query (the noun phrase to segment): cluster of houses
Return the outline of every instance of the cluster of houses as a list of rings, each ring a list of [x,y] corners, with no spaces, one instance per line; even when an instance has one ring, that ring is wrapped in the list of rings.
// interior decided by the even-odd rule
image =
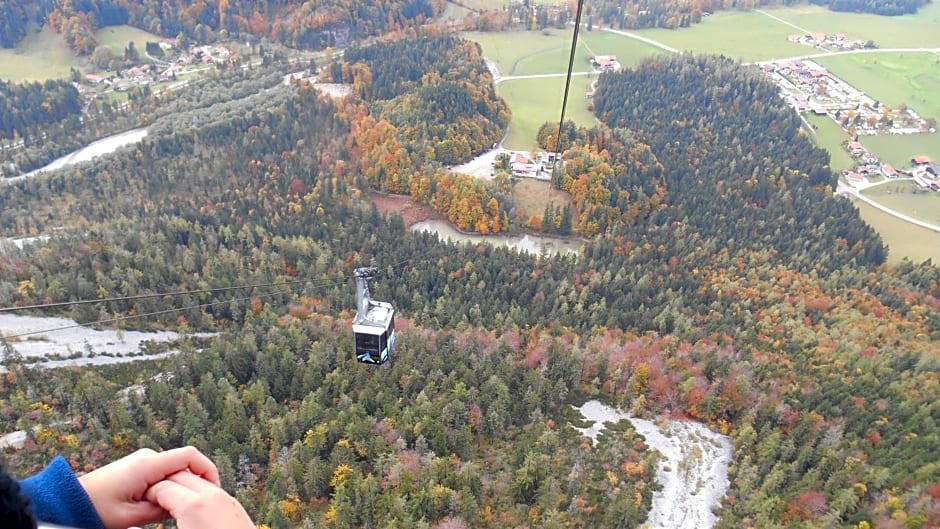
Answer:
[[[832,75],[826,68],[811,60],[792,60],[760,63],[761,70],[777,83],[781,90],[781,94],[799,113],[812,112],[818,115],[828,115],[853,136],[862,135],[874,135],[884,132],[895,134],[907,134],[933,132],[929,122],[904,105],[894,109],[884,105],[844,81]]]
[[[209,45],[191,46],[187,51],[183,51],[169,60],[148,57],[144,63],[122,70],[117,74],[106,76],[95,74],[88,74],[84,76],[84,84],[88,86],[105,86],[119,92],[126,91],[136,87],[145,86],[153,83],[170,81],[178,76],[197,70],[208,65],[223,64],[238,58],[226,45]],[[165,54],[170,55],[176,47],[176,41],[172,39],[165,39],[158,43]]]
[[[882,176],[889,179],[895,179],[903,175],[913,180],[919,187],[936,191],[940,191],[940,165],[934,164],[929,157],[923,155],[912,158],[910,162],[910,167],[898,170],[888,163],[879,164],[878,159],[866,149],[858,141],[848,142],[847,148],[852,155],[859,161],[859,165],[853,170],[842,170],[842,175],[850,185],[857,187],[867,185],[871,177]]]
[[[912,165],[911,174],[915,183],[921,187],[927,189],[931,189],[935,191],[940,191],[940,164],[934,164],[928,156],[916,156],[911,161]]]
[[[788,41],[792,42],[829,50],[851,50],[869,48],[876,46],[872,41],[867,41],[848,39],[843,33],[827,34],[819,32],[799,34],[792,34],[787,37]]]
[[[508,157],[508,166],[513,176],[527,178],[533,178],[546,180],[550,178],[550,174],[556,163],[561,162],[561,154],[552,152],[539,152],[534,158],[523,152],[515,152],[511,151],[505,155]]]

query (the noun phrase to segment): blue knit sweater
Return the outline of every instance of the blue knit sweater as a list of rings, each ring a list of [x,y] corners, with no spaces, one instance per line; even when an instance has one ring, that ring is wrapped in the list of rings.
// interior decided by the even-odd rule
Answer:
[[[74,527],[82,529],[104,529],[103,524],[87,494],[80,484],[67,462],[61,457],[56,457],[44,471],[20,481],[22,493],[30,499],[37,521]]]

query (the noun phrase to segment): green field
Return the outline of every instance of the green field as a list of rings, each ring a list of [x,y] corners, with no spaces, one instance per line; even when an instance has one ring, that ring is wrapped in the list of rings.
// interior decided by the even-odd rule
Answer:
[[[62,78],[68,78],[73,67],[85,72],[92,71],[86,58],[77,56],[69,50],[61,38],[47,26],[40,31],[31,33],[14,49],[0,49],[0,79],[17,82]],[[96,33],[101,44],[110,48],[117,56],[123,56],[125,47],[133,40],[137,48],[143,55],[146,41],[160,41],[161,37],[130,26],[115,26],[101,29]]]
[[[856,164],[843,145],[849,138],[845,131],[828,116],[820,116],[813,114],[808,114],[806,117],[809,122],[816,127],[815,132],[811,137],[816,145],[829,151],[831,160],[830,167],[835,171],[839,171],[843,169],[853,168]]]
[[[940,233],[912,224],[881,211],[857,199],[852,199],[859,210],[861,218],[878,232],[889,249],[889,262],[898,263],[905,258],[918,263],[931,258],[935,264],[940,258]]]
[[[70,68],[82,65],[82,60],[68,49],[61,38],[48,27],[44,27],[40,32],[32,32],[24,38],[16,48],[10,49],[0,49],[0,79],[16,82],[45,80],[52,78],[68,78],[70,73]]]
[[[502,75],[528,75],[550,73],[563,73],[567,71],[572,34],[570,30],[549,29],[541,32],[527,31],[519,31],[495,33],[468,32],[461,35],[482,45],[485,57],[494,61]],[[584,32],[579,33],[579,44],[576,52],[574,71],[587,72],[591,70],[588,59],[596,55],[616,55],[622,66],[634,66],[648,56],[659,53],[664,53],[661,49],[637,40],[601,31]]]
[[[528,150],[534,148],[538,129],[546,122],[558,123],[560,115],[565,80],[563,76],[555,78],[510,80],[499,84],[497,89],[500,96],[504,97],[512,110],[513,116],[509,126],[509,133],[503,144],[505,148],[513,150]],[[583,97],[591,80],[585,76],[572,78],[565,120],[572,121],[581,126],[592,127],[596,122],[594,117],[588,110],[588,101]]]
[[[864,136],[859,139],[861,143],[881,160],[900,168],[909,166],[911,158],[920,155],[928,155],[936,162],[940,163],[940,134],[895,135]]]
[[[814,52],[813,48],[804,45],[792,43],[787,40],[788,35],[799,32],[795,29],[759,12],[721,11],[703,19],[702,23],[678,30],[652,29],[636,31],[637,34],[663,43],[679,50],[720,54],[745,62],[749,62],[789,57]],[[775,9],[772,14],[781,12]]]
[[[123,57],[125,48],[127,47],[129,42],[133,41],[136,48],[143,58],[145,49],[146,41],[157,42],[163,41],[163,37],[148,32],[131,26],[123,25],[121,26],[111,26],[100,29],[96,34],[99,41],[100,45],[108,47],[117,57]]]
[[[937,30],[940,26],[940,3],[934,2],[920,9],[916,15],[894,16],[834,12],[822,7],[805,5],[781,9],[768,10],[768,12],[792,24],[814,32],[835,33],[844,33],[849,39],[872,40],[881,48],[940,47],[940,34]]]
[[[820,58],[816,61],[829,69],[832,73],[865,92],[876,100],[894,107],[903,102],[923,117],[932,117],[940,120],[940,55],[927,52],[908,52],[846,55]]]
[[[925,190],[916,185],[912,180],[889,182],[868,188],[863,193],[868,197],[889,208],[922,221],[940,226],[940,193],[930,190]]]

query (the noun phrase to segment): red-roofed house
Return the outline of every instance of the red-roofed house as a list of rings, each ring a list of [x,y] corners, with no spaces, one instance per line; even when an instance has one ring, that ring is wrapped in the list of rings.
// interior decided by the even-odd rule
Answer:
[[[820,33],[816,32],[818,33],[812,33],[811,36],[816,42],[821,43],[825,41],[826,40],[826,36],[824,33]]]
[[[881,171],[884,176],[888,178],[897,178],[897,170],[889,164],[883,164],[881,167]]]
[[[850,182],[863,182],[865,181],[865,177],[861,174],[857,172],[853,171],[851,171],[847,173],[847,177]]]
[[[930,157],[923,155],[914,157],[911,161],[913,165],[918,166],[925,165],[929,165],[932,163]]]
[[[615,55],[600,55],[592,57],[591,64],[606,71],[619,70],[621,67]]]
[[[865,152],[865,148],[857,141],[849,142],[847,146],[850,152],[854,155],[859,155]]]

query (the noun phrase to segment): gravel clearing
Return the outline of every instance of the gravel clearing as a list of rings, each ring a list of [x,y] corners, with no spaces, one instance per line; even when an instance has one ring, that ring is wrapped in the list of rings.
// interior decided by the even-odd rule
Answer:
[[[729,485],[727,470],[732,457],[732,444],[730,438],[711,431],[704,424],[688,421],[663,421],[664,427],[651,421],[633,417],[629,414],[592,400],[584,404],[579,410],[585,419],[595,422],[591,427],[578,430],[596,442],[598,432],[603,429],[605,422],[616,423],[623,419],[629,420],[637,432],[644,436],[649,447],[661,453],[664,459],[658,463],[656,479],[663,489],[654,493],[651,508],[645,527],[652,529],[704,529],[714,527],[717,518],[712,511],[717,508]]]

